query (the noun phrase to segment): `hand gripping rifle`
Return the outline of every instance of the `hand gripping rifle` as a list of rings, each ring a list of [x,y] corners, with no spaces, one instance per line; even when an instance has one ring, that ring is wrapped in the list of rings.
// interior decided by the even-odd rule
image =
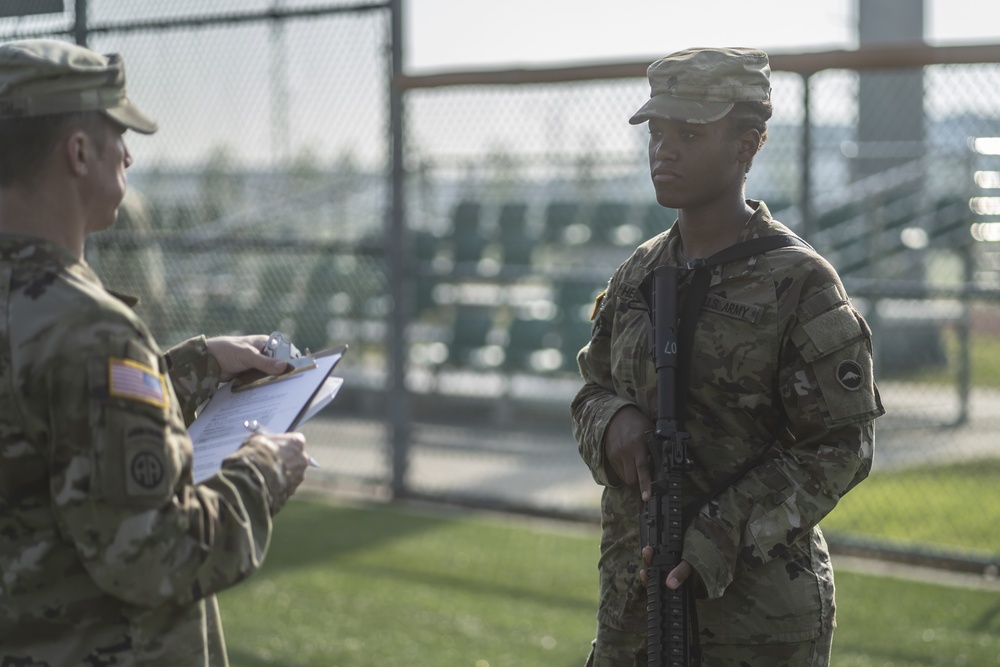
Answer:
[[[677,276],[681,268],[669,266],[658,266],[654,269],[652,299],[652,324],[653,354],[657,378],[657,420],[648,442],[653,476],[651,498],[647,501],[640,518],[640,532],[643,546],[652,546],[654,551],[651,563],[647,568],[647,645],[648,665],[658,667],[691,667],[693,651],[697,653],[697,641],[693,618],[693,599],[689,595],[687,582],[674,591],[665,586],[666,575],[681,562],[685,523],[682,516],[682,483],[684,474],[690,467],[687,450],[689,433],[679,431],[676,416],[678,357]]]

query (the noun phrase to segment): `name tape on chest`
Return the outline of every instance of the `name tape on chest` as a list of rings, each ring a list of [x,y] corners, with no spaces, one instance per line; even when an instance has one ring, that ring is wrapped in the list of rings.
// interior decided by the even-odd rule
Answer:
[[[630,302],[634,300],[636,295],[638,292],[638,287],[627,283],[624,283],[619,286],[616,292],[616,297],[620,300],[626,302]]]
[[[755,305],[743,303],[723,298],[716,295],[709,294],[706,298],[703,308],[709,311],[742,320],[754,324],[758,322],[763,311],[763,307]]]

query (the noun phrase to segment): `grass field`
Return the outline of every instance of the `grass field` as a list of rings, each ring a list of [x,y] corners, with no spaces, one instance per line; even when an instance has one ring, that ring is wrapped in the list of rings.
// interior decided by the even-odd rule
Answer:
[[[486,514],[410,510],[395,506],[349,506],[308,499],[294,501],[277,517],[275,535],[266,565],[252,579],[220,596],[232,667],[367,667],[371,666],[456,667],[582,667],[592,638],[596,605],[597,528]],[[837,580],[840,626],[835,636],[834,663],[837,667],[913,667],[935,665],[1000,666],[1000,594],[994,590],[973,590],[841,571]]]
[[[974,334],[970,339],[969,365],[970,369],[970,380],[974,386],[995,388],[1000,386],[1000,339],[995,335]],[[946,329],[941,332],[948,363],[945,369],[921,369],[915,372],[880,376],[880,382],[889,379],[898,379],[910,381],[947,385],[955,382],[960,355],[959,343],[954,330]]]
[[[1000,533],[994,528],[1000,524],[1000,503],[997,499],[997,481],[1000,477],[1000,459],[967,462],[946,466],[925,467],[884,473],[875,472],[872,477],[847,494],[822,524],[828,533],[868,534],[901,545],[927,545],[962,553],[998,555],[1000,551]]]

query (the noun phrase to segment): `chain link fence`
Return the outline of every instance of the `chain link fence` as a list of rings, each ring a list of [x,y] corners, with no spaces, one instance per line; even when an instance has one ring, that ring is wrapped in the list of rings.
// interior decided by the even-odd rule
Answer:
[[[989,525],[1000,509],[985,477],[1000,467],[996,416],[999,295],[995,245],[988,242],[997,229],[997,159],[984,139],[1000,133],[997,51],[990,62],[953,62],[955,55],[903,49],[891,55],[909,66],[885,66],[886,53],[853,59],[850,68],[794,55],[772,57],[774,113],[767,143],[748,176],[748,195],[765,200],[776,217],[804,236],[836,266],[875,331],[877,375],[888,414],[878,422],[876,468],[871,480],[847,497],[825,525],[836,547],[899,558],[925,559],[971,569],[996,568],[1000,545]],[[649,96],[642,66],[608,66],[543,71],[460,73],[409,78],[407,82],[408,159],[412,170],[409,216],[419,268],[415,323],[432,332],[416,342],[413,364],[426,371],[421,387],[437,398],[453,392],[488,394],[494,422],[520,419],[545,405],[567,426],[566,407],[578,387],[574,355],[589,338],[589,317],[594,297],[639,242],[668,227],[674,217],[655,203],[649,182],[644,126],[630,126],[626,120]],[[492,447],[465,448],[459,467],[469,471],[489,460],[497,475],[480,474],[470,489],[509,485],[508,502],[555,502],[553,489],[593,509],[598,496],[570,483],[547,458],[573,442],[541,434],[516,475],[508,474],[519,449],[499,438]],[[412,485],[430,495],[469,492],[458,476],[448,485],[425,476]],[[944,533],[920,528],[929,524],[963,526]],[[965,521],[971,507],[982,520]]]
[[[388,4],[268,0],[170,0],[77,0],[63,13],[0,19],[3,38],[46,37],[82,41],[97,52],[123,53],[130,97],[161,124],[153,136],[129,135],[127,142],[135,162],[128,172],[129,190],[114,229],[92,236],[86,256],[110,288],[140,297],[138,309],[164,347],[198,334],[287,331],[300,347],[316,350],[349,340],[353,351],[343,365],[383,368],[387,282],[384,241],[388,159],[388,71],[384,55],[391,41]]]
[[[600,492],[578,456],[569,431],[568,403],[580,385],[574,355],[588,339],[593,298],[638,243],[672,224],[672,212],[656,206],[649,183],[645,130],[626,121],[649,95],[642,64],[392,78],[393,12],[400,5],[247,0],[80,0],[62,14],[0,19],[0,37],[54,36],[125,54],[130,96],[162,126],[157,135],[127,139],[136,161],[117,227],[92,237],[87,258],[111,288],[141,296],[139,310],[165,347],[192,335],[283,331],[300,347],[315,350],[347,342],[342,397],[304,429],[324,467],[315,478],[333,484],[538,513],[596,518]],[[875,331],[879,383],[888,414],[879,421],[875,472],[828,519],[832,542],[898,556],[938,555],[958,567],[995,565],[1000,558],[996,531],[1000,502],[988,478],[1000,470],[1000,326],[1000,198],[1000,150],[988,138],[1000,136],[1000,51],[924,49],[883,53],[773,55],[773,116],[766,145],[749,174],[747,190],[832,261]],[[405,340],[405,374],[393,362],[392,340]],[[921,530],[929,517],[954,526],[948,534]],[[393,120],[406,130],[398,147],[389,137]],[[399,99],[405,115],[389,118]]]

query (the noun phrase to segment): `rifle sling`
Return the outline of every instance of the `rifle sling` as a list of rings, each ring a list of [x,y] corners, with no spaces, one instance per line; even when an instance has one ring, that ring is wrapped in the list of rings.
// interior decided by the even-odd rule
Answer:
[[[711,267],[785,247],[794,246],[812,248],[809,244],[797,236],[790,234],[780,234],[756,238],[733,245],[703,260],[695,260],[686,267],[695,273],[682,305],[679,320],[678,343],[679,354],[677,380],[678,384],[676,413],[680,430],[684,430],[683,421],[688,392],[694,333],[698,316],[706,300],[711,282]],[[771,442],[732,474],[715,484],[712,488],[683,510],[682,518],[685,528],[697,511],[759,464],[770,451],[786,427],[786,418],[783,412],[779,412],[779,418]]]

